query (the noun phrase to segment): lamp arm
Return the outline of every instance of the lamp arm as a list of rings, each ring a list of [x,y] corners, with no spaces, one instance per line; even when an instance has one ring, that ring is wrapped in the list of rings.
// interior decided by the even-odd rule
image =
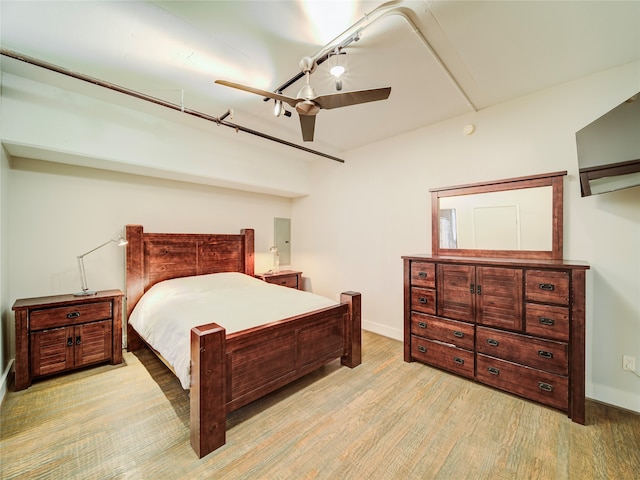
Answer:
[[[114,239],[111,239],[81,255],[77,256],[78,265],[81,279],[81,283],[82,291],[77,295],[90,295],[87,283],[84,265],[83,257],[111,243],[116,243],[120,246],[125,246],[128,242],[120,236],[118,240]]]
[[[80,274],[81,280],[81,284],[82,292],[84,292],[88,291],[88,289],[85,272],[83,258],[84,255],[77,257]]]
[[[94,248],[83,254],[78,256],[79,259],[107,245],[112,242],[118,243],[117,242],[117,240],[113,239],[111,239],[106,242]]]

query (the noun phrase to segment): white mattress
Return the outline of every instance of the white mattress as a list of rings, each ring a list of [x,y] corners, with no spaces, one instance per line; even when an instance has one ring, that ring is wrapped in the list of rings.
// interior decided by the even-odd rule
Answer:
[[[155,285],[144,294],[129,317],[129,324],[172,366],[184,389],[190,388],[190,331],[193,327],[215,322],[225,328],[228,334],[315,310],[336,305],[335,301],[307,292],[267,283],[242,273],[228,272],[167,280]]]

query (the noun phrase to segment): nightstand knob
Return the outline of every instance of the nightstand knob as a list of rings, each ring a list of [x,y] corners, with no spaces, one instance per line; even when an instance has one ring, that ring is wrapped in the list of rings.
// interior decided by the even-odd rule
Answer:
[[[76,345],[80,345],[81,343],[81,336],[76,336]]]
[[[67,342],[67,346],[69,347],[73,346],[73,339],[72,337],[68,337]]]

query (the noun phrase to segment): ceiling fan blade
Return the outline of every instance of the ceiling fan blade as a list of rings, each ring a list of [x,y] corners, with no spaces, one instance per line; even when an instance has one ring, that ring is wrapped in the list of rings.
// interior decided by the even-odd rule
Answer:
[[[391,87],[382,88],[354,91],[323,95],[319,96],[312,100],[316,103],[323,109],[330,109],[381,100],[387,99],[391,92]]]
[[[316,115],[299,115],[302,132],[303,141],[313,141],[314,135]]]
[[[235,83],[223,80],[216,80],[215,83],[221,85],[226,86],[244,91],[266,97],[281,101],[289,105],[294,108],[299,100],[279,94]]]

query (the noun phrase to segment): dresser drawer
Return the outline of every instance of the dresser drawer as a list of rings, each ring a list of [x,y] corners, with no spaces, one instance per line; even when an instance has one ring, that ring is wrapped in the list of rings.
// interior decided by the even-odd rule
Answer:
[[[525,300],[546,303],[552,303],[562,305],[568,305],[569,299],[569,276],[567,272],[557,271],[531,270],[527,270],[525,274]]]
[[[557,340],[565,341],[569,341],[569,311],[568,307],[552,306],[527,303],[525,307],[526,311],[525,328],[527,333]]]
[[[431,288],[435,288],[435,263],[417,262],[411,262],[411,286]]]
[[[474,350],[474,345],[475,333],[473,325],[462,322],[445,319],[415,312],[411,312],[411,333],[426,338],[454,345],[460,348],[470,350]]]
[[[29,331],[48,329],[55,327],[75,325],[100,320],[108,319],[112,317],[111,302],[98,302],[45,309],[31,311],[29,317]]]
[[[553,374],[480,354],[476,355],[477,368],[476,379],[481,382],[492,386],[562,410],[568,410],[568,378],[563,376]]]
[[[477,352],[518,363],[539,369],[562,375],[568,375],[568,344],[562,342],[540,339],[535,337],[496,330],[484,327],[478,327],[476,333],[476,348]]]
[[[474,378],[474,356],[473,352],[465,350],[434,341],[428,340],[412,335],[411,342],[411,354],[414,359],[458,374],[470,378]]]
[[[411,290],[411,310],[418,311],[423,313],[432,314],[436,314],[436,295],[435,290],[413,287]]]

